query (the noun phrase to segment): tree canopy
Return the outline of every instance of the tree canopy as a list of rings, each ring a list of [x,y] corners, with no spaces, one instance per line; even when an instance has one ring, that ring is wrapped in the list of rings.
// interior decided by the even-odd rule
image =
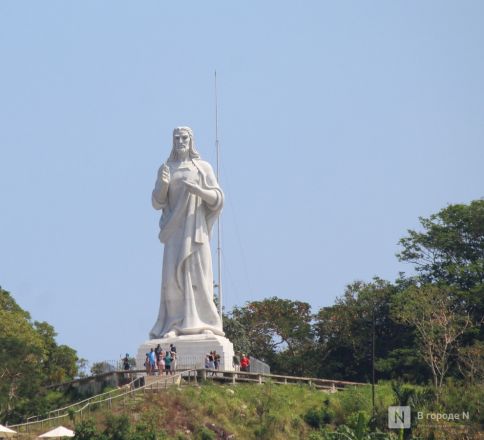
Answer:
[[[343,295],[336,300],[334,305],[312,312],[309,304],[275,297],[261,301],[250,302],[243,306],[234,308],[225,321],[227,335],[234,341],[236,349],[247,352],[268,362],[276,373],[315,375],[321,377],[368,381],[372,373],[372,345],[373,333],[375,338],[375,367],[378,378],[397,378],[425,384],[429,379],[439,388],[448,375],[456,377],[482,377],[481,370],[473,360],[472,355],[482,359],[483,349],[484,285],[484,200],[477,200],[467,204],[450,205],[428,218],[420,218],[422,229],[418,231],[411,230],[399,242],[401,250],[397,258],[413,265],[416,274],[408,277],[403,273],[393,282],[375,278],[369,282],[357,281],[348,285]]]
[[[53,398],[47,391],[45,386],[71,379],[77,374],[77,354],[73,349],[65,345],[58,345],[55,339],[56,333],[53,327],[45,322],[32,321],[29,313],[21,308],[15,301],[9,292],[0,288],[0,421],[8,417],[10,422],[26,414],[35,414],[44,411],[48,405],[53,403],[48,400]]]
[[[424,282],[443,282],[466,290],[470,290],[484,283],[484,199],[474,201],[467,205],[462,204],[450,205],[428,218],[419,218],[423,231],[408,230],[408,236],[401,239],[399,243],[402,247],[402,251],[398,255],[400,260],[414,264],[415,269]]]

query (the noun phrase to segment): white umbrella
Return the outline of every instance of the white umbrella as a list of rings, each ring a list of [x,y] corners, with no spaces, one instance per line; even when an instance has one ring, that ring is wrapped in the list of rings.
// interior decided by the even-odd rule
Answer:
[[[17,434],[17,432],[6,427],[0,424],[0,438],[11,437]]]
[[[55,438],[70,437],[74,437],[75,435],[74,431],[73,431],[62,426],[60,426],[56,428],[39,436],[39,438]]]

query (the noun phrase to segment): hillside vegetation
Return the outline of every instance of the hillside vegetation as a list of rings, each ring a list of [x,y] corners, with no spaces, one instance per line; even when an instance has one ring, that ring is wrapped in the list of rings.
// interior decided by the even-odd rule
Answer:
[[[371,418],[372,412],[371,386],[351,388],[332,394],[312,388],[306,385],[243,384],[234,386],[224,386],[205,383],[198,387],[173,388],[148,395],[139,400],[132,400],[92,414],[92,419],[76,420],[76,438],[82,440],[101,440],[224,439],[271,439],[276,440],[303,439],[319,440],[335,438],[337,432],[344,432],[352,438],[361,440],[373,438],[388,439],[399,439],[400,432],[389,430],[387,426],[387,409],[390,405],[411,403],[414,411],[435,412],[440,411],[455,412],[470,409],[474,417],[479,406],[478,393],[468,393],[466,400],[457,398],[461,390],[449,390],[449,400],[442,403],[437,407],[432,403],[433,399],[426,388],[386,384],[379,385],[376,390],[375,403],[375,417]],[[476,418],[467,423],[441,421],[437,424],[426,420],[419,424],[415,419],[411,430],[407,430],[405,438],[432,438],[436,439],[453,438],[478,438],[479,424]],[[462,435],[454,436],[456,431]]]

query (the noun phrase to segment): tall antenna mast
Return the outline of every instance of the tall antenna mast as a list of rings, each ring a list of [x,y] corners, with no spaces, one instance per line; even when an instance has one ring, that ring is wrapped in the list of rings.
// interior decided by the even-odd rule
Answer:
[[[221,264],[221,220],[219,215],[217,222],[217,247],[218,269],[218,310],[221,321],[223,316],[222,287]],[[220,185],[220,169],[219,165],[220,159],[220,148],[218,134],[218,112],[217,79],[217,74],[215,69],[214,81],[215,99],[215,135],[216,157],[216,174],[217,180]]]

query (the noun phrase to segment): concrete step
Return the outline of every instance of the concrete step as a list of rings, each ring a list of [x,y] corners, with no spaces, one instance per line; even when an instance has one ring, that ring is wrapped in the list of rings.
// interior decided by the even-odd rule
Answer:
[[[151,390],[149,389],[156,390],[165,389],[172,386],[176,386],[180,385],[181,377],[178,375],[173,376],[170,375],[166,376],[145,376],[145,380],[146,390]]]

